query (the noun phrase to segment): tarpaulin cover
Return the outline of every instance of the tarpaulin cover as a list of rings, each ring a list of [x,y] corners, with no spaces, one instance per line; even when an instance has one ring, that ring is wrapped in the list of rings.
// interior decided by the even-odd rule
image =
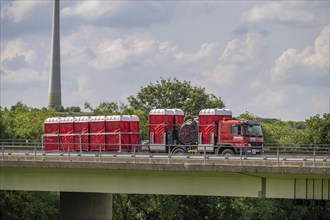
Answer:
[[[131,115],[130,118],[130,128],[131,136],[130,140],[131,146],[131,150],[135,149],[136,151],[140,150],[141,142],[140,131],[139,124],[139,120],[138,116],[134,115]]]
[[[228,109],[204,109],[200,111],[199,116],[199,131],[202,135],[202,144],[212,144],[211,135],[212,132],[214,135],[213,143],[217,143],[217,128],[219,121],[219,120],[223,120],[224,118],[228,118],[228,119],[232,118],[232,112]]]
[[[73,132],[74,134],[74,118],[72,117],[62,117],[60,123],[60,150],[63,151],[61,150],[67,151],[69,148],[70,146],[70,151],[74,149],[73,143],[74,137]]]
[[[105,117],[103,116],[93,116],[91,117],[90,118],[89,124],[90,136],[90,150],[99,150],[101,145],[102,150],[105,150]]]
[[[60,118],[56,118],[47,118],[44,123],[44,131],[45,135],[44,140],[44,146],[46,151],[58,151],[59,149],[59,135],[58,137],[59,131],[59,124]]]
[[[76,117],[76,118],[74,122],[74,134],[75,132],[74,141],[74,149],[78,151],[79,149],[80,151],[80,142],[81,144],[81,149],[85,151],[88,151],[89,149],[89,119],[87,116],[83,116],[81,117]]]
[[[122,151],[127,151],[130,146],[130,136],[129,131],[130,133],[130,128],[129,124],[130,116],[124,116],[117,115],[113,116],[107,116],[106,119],[106,150],[115,151],[121,150]]]
[[[184,122],[184,114],[183,110],[179,109],[173,109],[174,113],[174,128],[179,128]]]

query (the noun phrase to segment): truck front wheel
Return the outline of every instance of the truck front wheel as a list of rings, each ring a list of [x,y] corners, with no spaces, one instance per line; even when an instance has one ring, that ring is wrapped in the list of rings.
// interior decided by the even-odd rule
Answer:
[[[221,156],[230,156],[235,154],[233,150],[231,149],[227,149],[229,148],[222,150],[221,152]]]

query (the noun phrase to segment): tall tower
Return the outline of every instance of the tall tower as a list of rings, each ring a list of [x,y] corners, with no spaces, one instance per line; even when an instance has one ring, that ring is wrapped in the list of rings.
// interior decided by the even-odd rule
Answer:
[[[48,100],[48,107],[50,108],[54,108],[59,105],[61,105],[61,79],[60,56],[60,0],[54,0],[53,17],[52,39],[52,43],[50,69],[49,87]]]

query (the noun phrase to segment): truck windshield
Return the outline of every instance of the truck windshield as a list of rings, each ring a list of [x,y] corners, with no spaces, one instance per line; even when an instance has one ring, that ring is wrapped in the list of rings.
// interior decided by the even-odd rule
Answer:
[[[244,127],[244,131],[245,129],[246,136],[253,137],[262,137],[263,135],[262,131],[261,126],[260,124],[245,124],[243,125]]]

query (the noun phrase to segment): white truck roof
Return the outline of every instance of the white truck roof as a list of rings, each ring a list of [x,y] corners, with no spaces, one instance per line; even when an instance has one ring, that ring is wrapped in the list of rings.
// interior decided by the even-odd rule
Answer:
[[[212,109],[204,109],[200,111],[199,115],[217,115],[232,116],[232,111],[229,109],[224,109],[214,108]]]
[[[61,119],[60,117],[53,117],[45,119],[45,123],[58,123],[62,120]]]
[[[172,109],[155,109],[151,110],[149,114],[152,115],[184,115],[184,111],[181,109],[176,108]]]

